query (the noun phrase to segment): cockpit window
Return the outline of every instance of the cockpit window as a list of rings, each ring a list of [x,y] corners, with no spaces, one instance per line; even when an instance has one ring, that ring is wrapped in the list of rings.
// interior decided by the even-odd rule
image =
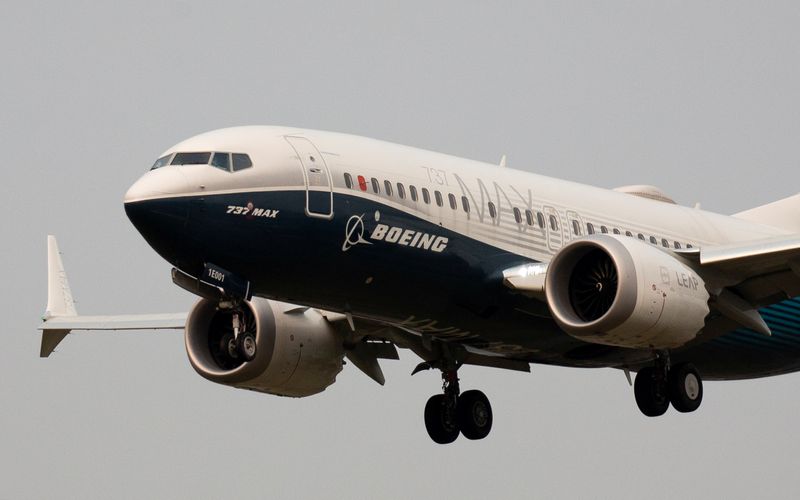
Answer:
[[[151,168],[151,170],[157,169],[162,167],[168,164],[170,159],[173,156],[170,154],[168,154],[157,159]]]
[[[237,171],[251,167],[252,167],[252,162],[249,156],[250,155],[238,153],[232,153],[233,161],[233,172]]]
[[[211,165],[226,171],[230,171],[230,153],[225,153],[215,152],[211,161]]]
[[[211,156],[211,152],[188,152],[184,153],[176,153],[171,162],[170,165],[197,165],[208,164]]]
[[[159,158],[151,168],[151,170],[165,166],[168,164],[173,166],[188,165],[210,165],[221,170],[228,172],[233,172],[245,169],[253,166],[252,162],[249,155],[241,153],[213,152],[179,152]]]

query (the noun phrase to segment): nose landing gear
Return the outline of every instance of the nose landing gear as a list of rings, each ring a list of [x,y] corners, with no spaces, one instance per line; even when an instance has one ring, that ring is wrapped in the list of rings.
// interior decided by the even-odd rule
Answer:
[[[442,369],[443,393],[432,396],[425,405],[424,418],[427,432],[433,441],[439,444],[449,444],[456,440],[461,433],[468,439],[476,440],[485,438],[490,432],[493,420],[491,406],[486,396],[479,390],[470,390],[461,394],[457,374],[458,364],[448,369]]]

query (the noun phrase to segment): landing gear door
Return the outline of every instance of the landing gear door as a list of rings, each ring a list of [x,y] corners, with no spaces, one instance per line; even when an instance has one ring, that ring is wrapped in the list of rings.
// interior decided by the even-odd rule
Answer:
[[[333,218],[333,202],[332,181],[329,170],[322,155],[312,142],[304,137],[286,136],[285,138],[296,152],[300,161],[306,189],[306,199],[305,212],[307,216],[328,219]]]

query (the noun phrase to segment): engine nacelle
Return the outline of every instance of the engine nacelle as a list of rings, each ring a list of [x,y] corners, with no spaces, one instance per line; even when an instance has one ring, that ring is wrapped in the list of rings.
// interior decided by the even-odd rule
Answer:
[[[255,358],[248,362],[231,356],[226,349],[227,341],[223,339],[232,334],[232,310],[219,307],[216,301],[202,299],[197,302],[188,316],[185,331],[185,345],[191,365],[203,377],[217,383],[283,396],[302,397],[321,392],[334,382],[343,365],[343,350],[342,341],[324,317],[314,309],[303,309],[291,304],[258,298],[242,304],[242,325],[255,335],[257,348]]]
[[[701,278],[689,267],[674,256],[662,249],[632,238],[602,234],[575,241],[563,248],[553,259],[548,267],[545,289],[551,313],[560,327],[571,336],[593,343],[632,348],[674,348],[685,344],[695,338],[702,329],[709,311],[709,295]]]

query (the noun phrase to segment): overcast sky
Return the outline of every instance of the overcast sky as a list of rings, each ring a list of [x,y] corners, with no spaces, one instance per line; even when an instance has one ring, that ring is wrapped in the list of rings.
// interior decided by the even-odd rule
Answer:
[[[382,388],[348,365],[324,394],[298,401],[236,390],[204,381],[190,368],[179,333],[71,334],[50,359],[39,360],[37,325],[46,303],[46,234],[57,234],[79,311],[88,314],[187,311],[194,299],[170,283],[169,266],[148,247],[123,214],[122,195],[164,149],[195,133],[240,124],[283,124],[355,133],[495,163],[505,153],[511,167],[607,187],[643,183],[658,185],[679,202],[729,214],[800,191],[800,4],[796,2],[338,2],[7,2],[3,3],[0,36],[0,140],[5,174],[2,190],[4,342],[0,359],[0,498],[388,498],[707,497],[754,498],[796,496],[800,482],[797,472],[800,375],[752,381],[707,383],[703,407],[697,413],[648,419],[640,415],[622,372],[533,366],[531,375],[468,367],[461,371],[462,387],[483,389],[491,399],[496,419],[489,439],[441,447],[430,442],[422,422],[423,403],[441,387],[436,371],[408,377],[417,360],[406,350],[396,362],[384,362],[388,383]]]

